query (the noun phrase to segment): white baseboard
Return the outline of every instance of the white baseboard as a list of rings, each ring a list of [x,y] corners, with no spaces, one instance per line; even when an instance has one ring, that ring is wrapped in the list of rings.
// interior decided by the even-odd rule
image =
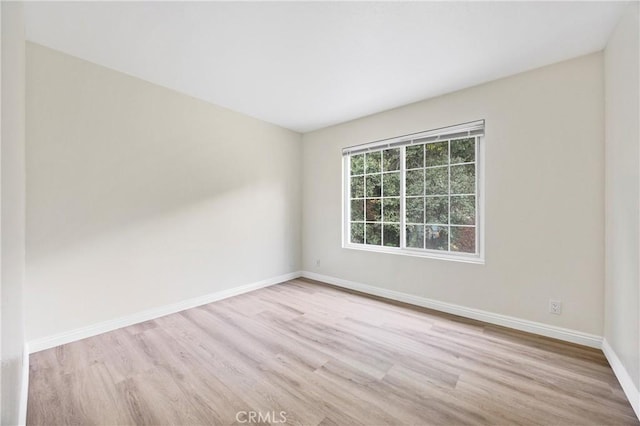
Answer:
[[[33,353],[121,328],[157,318],[238,295],[300,277],[302,273],[298,271],[263,280],[253,283],[205,295],[175,303],[151,309],[111,320],[98,323],[50,336],[33,340],[29,342],[30,353]]]
[[[448,313],[489,323],[545,336],[583,345],[600,349],[603,339],[599,336],[564,328],[481,310],[435,300],[423,297],[386,289],[311,272],[303,271],[301,276],[337,286],[365,293],[414,305]]]
[[[603,339],[602,345],[602,349],[610,365],[631,405],[635,412],[636,416],[640,419],[640,392],[634,383],[630,375],[615,352],[606,339]]]
[[[19,411],[18,426],[26,426],[27,404],[28,400],[29,378],[29,344],[25,342],[23,350],[23,355],[21,385],[21,390],[19,404]]]

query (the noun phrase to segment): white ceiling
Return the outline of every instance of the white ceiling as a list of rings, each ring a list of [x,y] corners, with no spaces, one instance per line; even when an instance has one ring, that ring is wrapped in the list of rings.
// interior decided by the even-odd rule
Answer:
[[[602,49],[627,3],[609,2],[311,2],[144,2],[140,3],[106,2],[88,3],[26,2],[26,33],[29,40],[87,60],[296,131],[305,132],[446,93]]]

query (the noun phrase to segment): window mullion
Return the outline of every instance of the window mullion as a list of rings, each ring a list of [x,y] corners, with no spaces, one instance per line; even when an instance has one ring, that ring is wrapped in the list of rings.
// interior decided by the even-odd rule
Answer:
[[[383,199],[384,193],[384,174],[383,170],[384,162],[384,151],[381,151],[380,175],[380,199],[379,197],[380,203],[380,230],[381,234],[380,236],[381,246],[385,247],[384,246],[384,205]]]
[[[363,240],[363,244],[367,244],[367,156],[366,152],[363,156],[363,181],[364,179],[363,185],[364,191],[363,195],[364,199],[363,201],[364,205]]]
[[[405,154],[405,146],[400,147],[400,248],[405,250],[406,246],[406,200],[405,181],[406,177]]]
[[[481,195],[480,193],[481,189],[479,185],[480,180],[479,171],[479,137],[474,137],[475,157],[474,156],[475,163],[474,167],[475,169],[475,233],[475,254],[478,254],[480,251],[480,219],[479,204],[480,206],[479,198]]]
[[[422,167],[422,188],[423,186],[422,195],[422,208],[423,215],[422,226],[423,240],[422,245],[423,249],[427,249],[427,216],[426,195],[427,191],[426,184],[426,165],[427,163],[426,144],[422,144],[422,158],[423,162]]]
[[[448,143],[448,152],[447,165],[448,171],[448,216],[447,220],[448,230],[447,229],[448,242],[447,251],[451,253],[451,229],[452,231],[451,224],[451,163],[450,165],[451,158],[451,141],[449,138]]]

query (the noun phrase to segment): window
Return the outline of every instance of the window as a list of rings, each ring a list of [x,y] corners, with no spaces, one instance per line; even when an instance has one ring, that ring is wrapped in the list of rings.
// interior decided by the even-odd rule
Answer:
[[[482,262],[482,207],[480,177],[481,145],[484,133],[484,120],[347,148],[343,150],[345,175],[344,202],[344,247],[395,253]]]

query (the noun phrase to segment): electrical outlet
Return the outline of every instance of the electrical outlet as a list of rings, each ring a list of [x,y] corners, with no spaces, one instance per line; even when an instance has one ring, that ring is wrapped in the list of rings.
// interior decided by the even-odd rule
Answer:
[[[316,259],[316,262],[315,263],[318,268],[320,265],[320,259]]]
[[[562,312],[562,302],[559,300],[549,300],[549,312],[553,314],[560,315]]]

